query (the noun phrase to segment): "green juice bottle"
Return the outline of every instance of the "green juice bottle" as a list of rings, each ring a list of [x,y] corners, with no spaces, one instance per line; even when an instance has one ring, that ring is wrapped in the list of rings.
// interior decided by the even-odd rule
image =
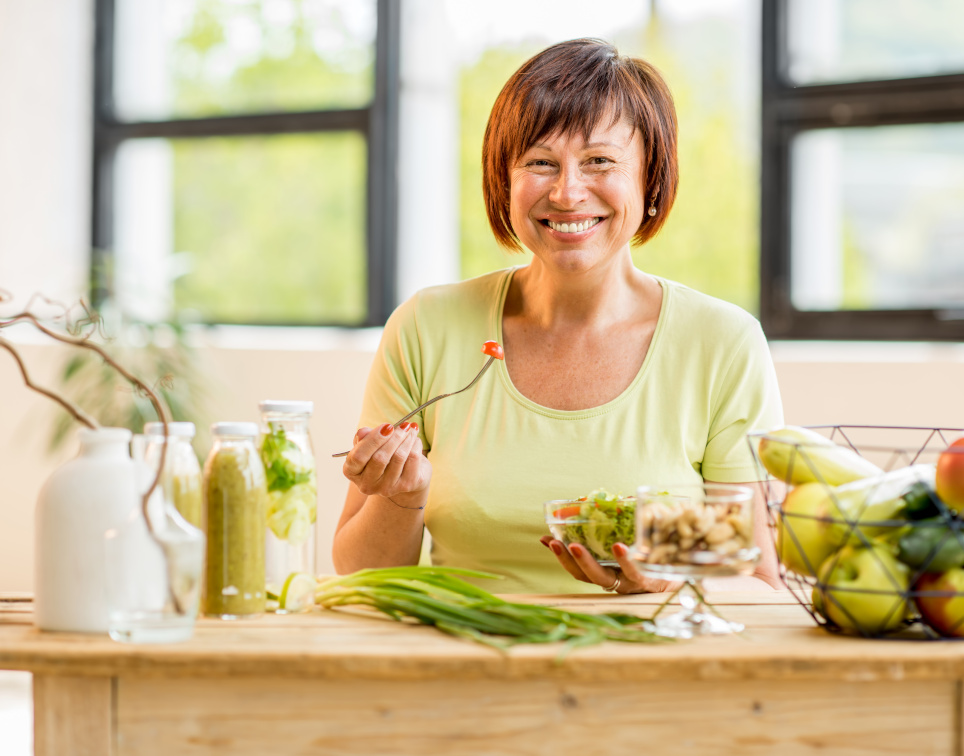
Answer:
[[[207,537],[204,582],[202,592],[202,610],[205,615],[227,619],[255,616],[265,612],[265,539],[267,494],[264,468],[256,446],[258,427],[255,423],[222,422],[212,425],[213,447],[205,463],[203,474],[203,529]]]

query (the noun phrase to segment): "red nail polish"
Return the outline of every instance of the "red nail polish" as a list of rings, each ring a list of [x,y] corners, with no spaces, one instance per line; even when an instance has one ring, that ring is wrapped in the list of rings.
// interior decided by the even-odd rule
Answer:
[[[582,547],[577,544],[572,544],[569,546],[569,550],[572,555],[578,557],[583,555],[583,551]]]
[[[384,424],[380,429],[380,434],[387,437],[387,436],[391,435],[394,430],[394,426],[390,424]]]
[[[614,543],[612,549],[614,556],[625,556],[628,550],[623,544],[619,543]]]
[[[415,432],[418,433],[419,429],[419,425],[416,423],[411,423],[410,425]]]
[[[407,430],[411,423],[407,422],[402,422],[398,427],[399,430]]]
[[[558,556],[562,553],[562,549],[558,544],[554,543],[548,544],[550,549],[554,554]]]

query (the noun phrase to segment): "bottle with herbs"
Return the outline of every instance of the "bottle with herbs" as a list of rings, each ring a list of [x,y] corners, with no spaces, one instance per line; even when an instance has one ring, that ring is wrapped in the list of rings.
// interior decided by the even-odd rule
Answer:
[[[265,472],[256,446],[258,433],[258,424],[243,422],[223,422],[212,425],[213,446],[204,466],[204,493],[203,526],[207,540],[202,606],[204,614],[229,619],[262,614],[265,609],[265,556],[266,498]]]
[[[167,427],[167,437],[164,436],[164,425],[160,422],[151,422],[144,425],[144,433],[148,440],[147,460],[159,459],[160,445],[166,443],[168,447],[165,457],[165,470],[160,482],[181,515],[188,522],[196,527],[201,527],[202,499],[202,475],[197,456],[191,443],[195,435],[195,424],[190,422],[168,422]]]
[[[295,599],[290,585],[301,575],[315,575],[315,525],[317,513],[317,491],[315,461],[309,430],[309,420],[314,407],[311,401],[265,400],[260,403],[261,419],[260,455],[266,472],[267,502],[265,545],[266,557],[266,582],[269,593],[269,608],[279,612],[300,611],[311,605]]]

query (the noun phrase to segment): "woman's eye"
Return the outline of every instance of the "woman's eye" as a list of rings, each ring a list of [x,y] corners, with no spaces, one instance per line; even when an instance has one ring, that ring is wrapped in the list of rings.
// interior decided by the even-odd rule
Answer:
[[[603,157],[594,157],[589,161],[593,165],[604,165],[609,164],[612,162],[609,158]]]

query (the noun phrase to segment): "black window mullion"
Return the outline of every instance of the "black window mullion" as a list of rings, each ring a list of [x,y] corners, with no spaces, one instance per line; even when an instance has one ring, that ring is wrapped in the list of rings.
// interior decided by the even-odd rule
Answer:
[[[398,192],[397,188],[400,34],[400,8],[398,0],[378,0],[378,21],[376,45],[375,92],[371,111],[370,138],[368,142],[368,215],[367,222],[368,244],[368,325],[382,325],[396,306]]]
[[[113,162],[116,151],[116,144],[111,135],[102,127],[111,119],[113,111],[113,80],[114,0],[96,0],[95,5],[94,54],[93,77],[93,126],[91,228],[90,295],[91,303],[94,308],[99,308],[109,294],[110,280],[110,251],[113,245]]]

